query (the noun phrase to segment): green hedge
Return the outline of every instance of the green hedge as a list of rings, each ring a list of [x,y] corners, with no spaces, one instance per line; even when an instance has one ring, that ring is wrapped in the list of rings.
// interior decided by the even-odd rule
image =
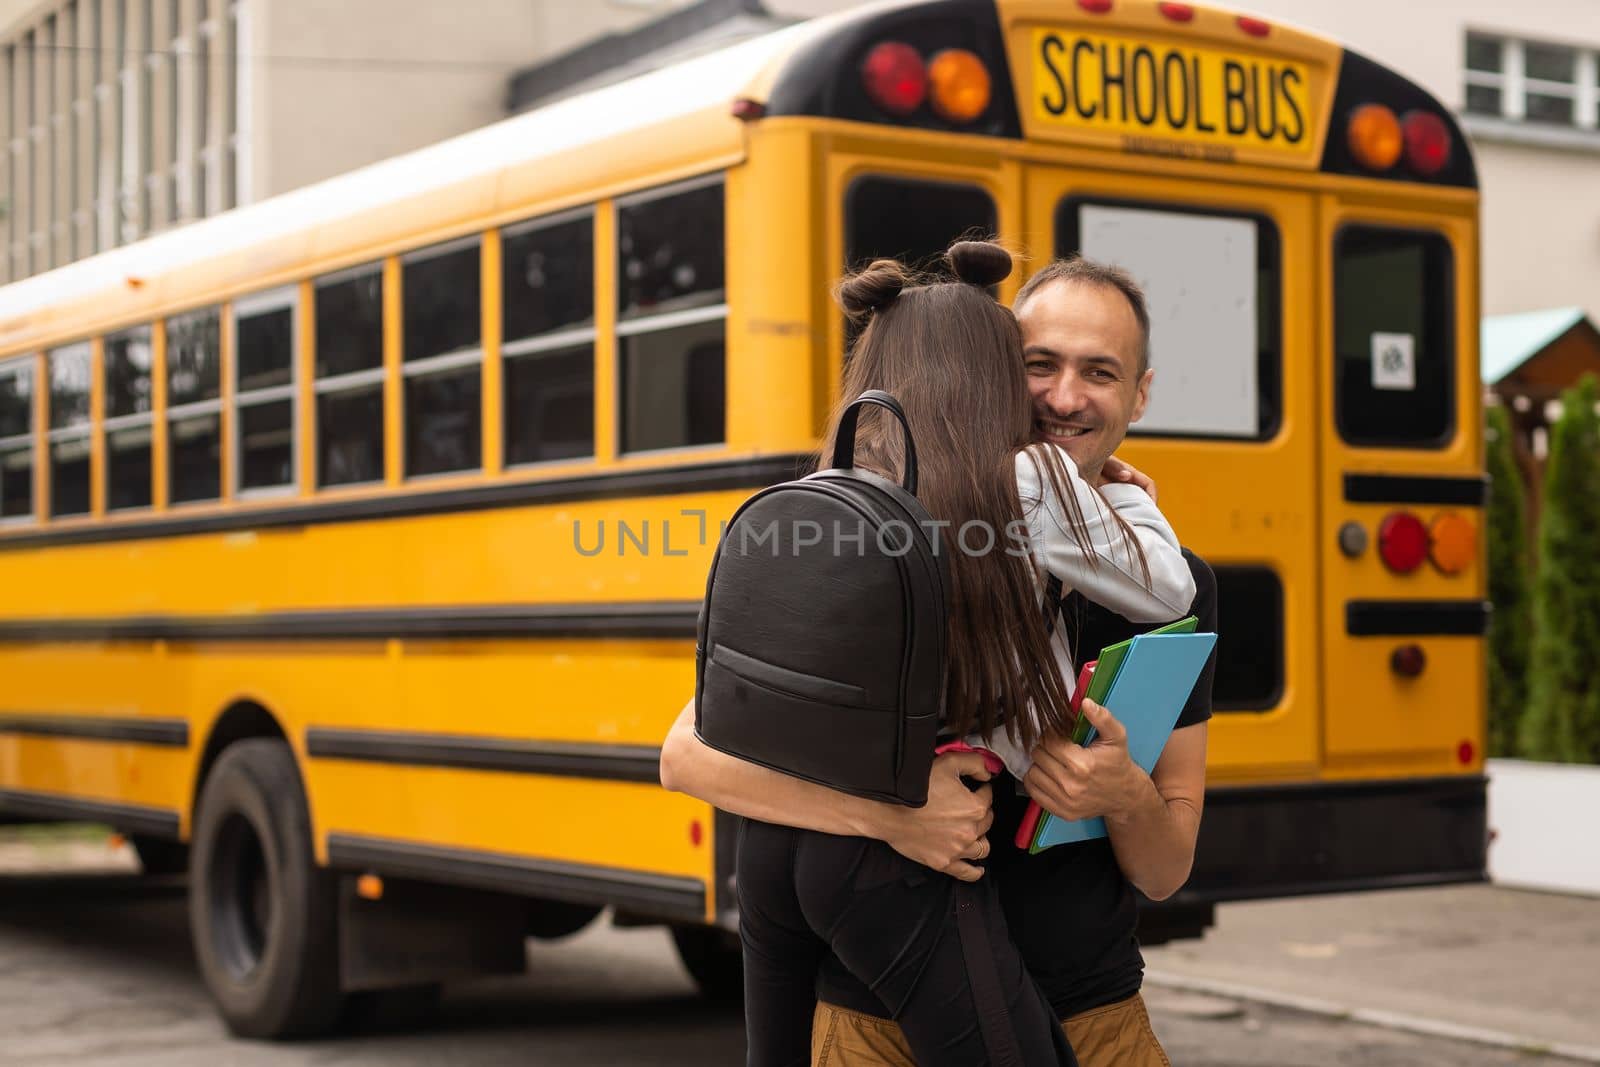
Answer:
[[[1526,518],[1526,487],[1515,457],[1513,431],[1509,411],[1499,405],[1486,410],[1487,471],[1492,483],[1487,518],[1488,591],[1493,608],[1488,649],[1489,695],[1488,754],[1497,758],[1518,755],[1518,726],[1528,698],[1527,683],[1531,635],[1531,606]]]
[[[1594,375],[1588,375],[1576,386],[1563,394],[1563,414],[1553,427],[1542,503],[1532,645],[1530,700],[1519,727],[1520,754],[1532,759],[1600,764],[1600,417],[1596,413],[1598,387]]]

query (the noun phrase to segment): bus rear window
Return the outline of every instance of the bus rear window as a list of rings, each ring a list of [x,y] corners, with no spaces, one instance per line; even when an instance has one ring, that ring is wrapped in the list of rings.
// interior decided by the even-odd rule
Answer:
[[[895,258],[920,268],[936,264],[951,243],[962,237],[988,238],[996,233],[997,215],[994,202],[986,191],[976,186],[939,182],[919,181],[883,176],[857,178],[850,186],[846,196],[846,261],[850,267],[860,267],[877,258]]]
[[[1453,257],[1448,242],[1440,234],[1353,225],[1340,231],[1335,242],[1334,297],[1336,369],[1336,419],[1341,438],[1354,445],[1436,448],[1447,444],[1452,435],[1454,407]]]
[[[1280,239],[1276,225],[1266,217],[1145,203],[1099,201],[1072,196],[1059,203],[1056,218],[1056,256],[1078,255],[1127,270],[1144,290],[1150,317],[1150,365],[1157,373],[1143,418],[1129,428],[1132,434],[1252,440],[1271,439],[1281,423]]]

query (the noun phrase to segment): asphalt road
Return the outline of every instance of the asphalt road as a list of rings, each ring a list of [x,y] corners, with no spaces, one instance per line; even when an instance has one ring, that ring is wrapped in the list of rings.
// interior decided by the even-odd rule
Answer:
[[[216,1020],[192,962],[181,890],[125,876],[0,876],[0,1064],[156,1067],[358,1064],[408,1065],[737,1064],[743,1056],[739,1014],[698,1000],[663,931],[618,930],[601,923],[561,943],[528,943],[528,976],[453,986],[437,1008],[419,1017],[390,1019],[334,1040],[283,1047],[231,1041]],[[1155,1027],[1177,1067],[1321,1067],[1327,1065],[1450,1067],[1528,1066],[1531,1057],[1518,1052],[1405,1033],[1300,1012],[1150,988]]]

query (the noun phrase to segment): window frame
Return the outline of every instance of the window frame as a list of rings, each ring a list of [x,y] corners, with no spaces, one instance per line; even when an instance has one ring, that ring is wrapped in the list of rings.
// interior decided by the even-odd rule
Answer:
[[[1459,262],[1456,247],[1445,230],[1352,217],[1339,222],[1328,245],[1329,297],[1326,335],[1331,361],[1332,427],[1339,446],[1348,449],[1387,449],[1417,453],[1440,452],[1450,447],[1461,431],[1457,408],[1460,383],[1460,338],[1457,326]],[[1448,377],[1444,388],[1446,420],[1444,429],[1435,437],[1407,439],[1388,437],[1354,440],[1347,431],[1344,416],[1346,401],[1342,387],[1339,347],[1339,326],[1338,261],[1342,240],[1353,230],[1377,231],[1399,235],[1409,235],[1437,240],[1448,253],[1445,276],[1439,283],[1450,302],[1448,308],[1438,316],[1448,351],[1446,363]],[[1424,281],[1435,276],[1424,270]]]
[[[595,460],[599,454],[598,423],[597,353],[599,344],[598,307],[592,308],[588,326],[564,326],[512,340],[505,339],[504,279],[504,247],[509,239],[587,219],[594,234],[598,212],[595,205],[587,205],[498,227],[497,234],[502,252],[500,259],[501,276],[494,279],[500,315],[497,331],[500,338],[501,393],[500,445],[503,471],[517,472]],[[596,395],[591,404],[590,448],[586,454],[570,457],[513,463],[505,460],[510,454],[511,421],[505,414],[507,369],[512,362],[585,345],[589,345],[591,356],[591,391]],[[592,240],[589,284],[591,292],[595,292],[599,273],[596,268],[601,250]],[[617,374],[622,370],[620,344],[616,352]],[[620,446],[621,427],[619,422],[614,430]]]
[[[39,520],[38,495],[40,472],[38,438],[39,384],[38,363],[35,354],[29,353],[0,360],[0,378],[29,376],[32,380],[28,400],[28,428],[26,433],[0,437],[0,452],[15,450],[19,444],[25,446],[29,457],[31,475],[28,511],[21,514],[0,516],[0,528],[33,524]]]
[[[1469,27],[1462,42],[1462,114],[1529,124],[1538,129],[1600,131],[1600,48],[1552,41],[1538,41]],[[1574,53],[1573,79],[1570,83],[1530,77],[1527,73],[1526,53],[1529,46],[1566,49]],[[1572,102],[1572,119],[1566,122],[1527,118],[1527,102],[1530,94],[1568,99]],[[1492,42],[1500,48],[1501,63],[1499,72],[1473,70],[1467,66],[1467,51],[1472,38]],[[1467,90],[1473,87],[1494,89],[1500,92],[1500,110],[1496,112],[1468,109]]]
[[[727,421],[728,399],[725,375],[723,397],[723,429],[720,441],[640,449],[623,448],[626,429],[624,339],[720,320],[724,323],[723,361],[725,374],[728,360],[726,323],[729,315],[727,260],[727,173],[720,170],[619,197],[613,201],[613,212],[618,221],[613,233],[609,254],[612,258],[614,275],[610,297],[614,311],[612,333],[613,342],[612,373],[615,384],[612,453],[619,458],[699,453],[714,449],[728,449]],[[723,190],[723,222],[721,238],[724,270],[721,302],[624,318],[621,296],[621,280],[624,274],[622,259],[620,215],[622,210],[715,186]],[[596,248],[597,260],[602,250]]]
[[[380,315],[380,362],[376,367],[324,377],[317,374],[316,325],[317,290],[325,285],[337,284],[369,274],[377,274],[380,285],[380,302],[388,301],[387,258],[368,261],[309,279],[312,291],[311,328],[313,348],[310,368],[313,434],[312,441],[316,488],[317,492],[338,492],[387,485],[388,446],[387,435],[388,400],[387,380],[389,371],[384,353],[387,343],[387,322]],[[320,401],[324,396],[353,393],[369,389],[373,384],[379,387],[385,427],[380,446],[380,469],[376,478],[350,482],[325,483],[322,479],[322,444]]]
[[[102,393],[108,411],[110,393],[108,377],[112,365],[108,350],[112,340],[144,330],[151,353],[151,362],[147,372],[151,380],[151,404],[147,411],[111,417],[103,411],[97,431],[103,440],[104,456],[101,476],[104,481],[104,509],[106,514],[133,514],[155,510],[156,418],[158,413],[155,394],[157,363],[155,352],[155,337],[154,322],[142,322],[106,332],[101,336],[102,354],[100,371]],[[149,487],[149,502],[145,504],[120,506],[113,505],[112,479],[113,473],[111,438],[114,434],[147,427],[150,434],[151,483]]]
[[[483,433],[484,363],[485,346],[482,325],[484,244],[485,232],[475,231],[469,234],[407,251],[398,256],[399,299],[400,391],[400,469],[403,482],[424,482],[484,473],[485,467],[482,440]],[[468,247],[476,247],[479,278],[479,294],[477,302],[478,340],[476,347],[454,350],[414,360],[408,359],[404,348],[407,316],[405,274],[407,265],[456,253]],[[411,382],[417,379],[446,375],[474,365],[479,369],[478,462],[476,466],[422,473],[411,473],[409,451],[406,446]]]
[[[45,389],[50,390],[48,398],[50,415],[46,419],[45,429],[46,433],[43,476],[49,479],[49,512],[47,517],[51,522],[92,520],[95,516],[95,465],[93,455],[96,427],[91,403],[91,410],[81,423],[60,427],[50,425],[54,412],[54,398],[51,383],[51,357],[80,350],[87,357],[89,393],[93,397],[95,365],[95,340],[83,339],[45,349]],[[88,504],[83,510],[63,513],[56,509],[60,497],[56,490],[55,467],[55,451],[59,445],[72,443],[81,440],[89,452]]]
[[[166,442],[167,508],[178,509],[214,506],[224,501],[227,488],[224,467],[226,462],[219,456],[217,492],[215,496],[179,501],[174,496],[175,481],[173,465],[175,453],[173,427],[175,422],[215,414],[218,420],[217,437],[220,452],[226,438],[223,413],[225,405],[225,370],[223,363],[224,330],[227,317],[225,305],[218,302],[168,314],[162,318],[164,343],[163,374],[166,378],[164,395],[169,401],[162,412]],[[214,312],[217,318],[218,395],[214,398],[177,405],[171,405],[171,323],[175,320],[207,313]]]
[[[1272,339],[1257,337],[1257,405],[1269,400],[1271,414],[1264,424],[1259,420],[1255,435],[1142,430],[1137,423],[1129,427],[1129,437],[1135,440],[1177,440],[1197,442],[1268,444],[1280,437],[1284,427],[1283,375],[1286,344],[1283,312],[1286,286],[1282,233],[1277,219],[1267,211],[1229,208],[1178,201],[1154,201],[1069,192],[1056,201],[1051,228],[1052,256],[1057,258],[1071,253],[1063,250],[1063,219],[1072,211],[1076,253],[1081,249],[1081,223],[1075,211],[1084,205],[1151,211],[1255,222],[1257,229],[1257,272],[1271,268],[1277,283],[1270,288],[1271,304],[1265,311]]]
[[[234,354],[231,363],[231,427],[228,432],[231,446],[225,472],[232,500],[243,501],[295,496],[299,490],[301,455],[301,361],[299,357],[299,339],[301,335],[301,305],[299,284],[291,284],[238,297],[230,303],[223,325],[228,350]],[[281,485],[246,488],[242,485],[243,465],[243,409],[287,400],[290,404],[291,461],[289,482]],[[289,309],[291,315],[289,360],[290,380],[287,384],[247,390],[240,388],[242,364],[238,357],[237,319],[284,309]]]

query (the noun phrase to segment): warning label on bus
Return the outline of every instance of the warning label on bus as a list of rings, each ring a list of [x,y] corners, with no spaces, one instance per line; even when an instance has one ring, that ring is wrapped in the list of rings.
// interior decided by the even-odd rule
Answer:
[[[1073,138],[1084,133],[1127,150],[1199,159],[1228,160],[1241,150],[1287,163],[1314,164],[1318,141],[1314,125],[1320,114],[1313,101],[1313,72],[1308,64],[1295,60],[1067,30],[1037,29],[1032,36],[1031,118],[1035,135]]]

